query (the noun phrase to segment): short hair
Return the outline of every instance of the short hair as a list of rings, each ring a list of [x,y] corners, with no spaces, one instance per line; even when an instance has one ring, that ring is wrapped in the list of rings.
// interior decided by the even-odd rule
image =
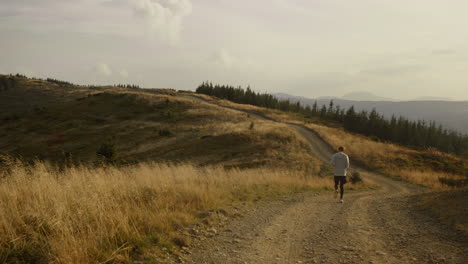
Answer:
[[[345,147],[341,146],[339,146],[338,149],[340,151],[344,151],[345,149]]]

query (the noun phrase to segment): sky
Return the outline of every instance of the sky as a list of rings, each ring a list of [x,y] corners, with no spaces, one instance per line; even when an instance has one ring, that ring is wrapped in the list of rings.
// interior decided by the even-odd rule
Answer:
[[[81,84],[107,84],[128,83],[150,88],[172,88],[180,90],[193,90],[204,81],[233,85],[250,86],[256,91],[275,93],[279,92],[308,97],[339,96],[354,92],[370,92],[379,96],[405,100],[426,96],[450,98],[454,100],[468,100],[468,0],[261,0],[0,0],[0,73],[22,73],[28,76],[55,78]]]

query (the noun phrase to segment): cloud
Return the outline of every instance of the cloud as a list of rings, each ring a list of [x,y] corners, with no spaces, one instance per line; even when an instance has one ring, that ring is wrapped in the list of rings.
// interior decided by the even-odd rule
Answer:
[[[230,70],[243,71],[256,71],[255,65],[253,61],[245,58],[241,58],[237,56],[234,56],[231,52],[224,48],[220,48],[217,52],[213,53],[211,57],[209,58],[209,62],[218,68]]]
[[[229,69],[233,68],[237,62],[237,59],[232,56],[226,49],[221,49],[212,55],[211,61],[216,65],[224,68]]]
[[[192,10],[192,5],[190,0],[137,0],[135,5],[134,12],[135,16],[145,22],[151,34],[154,34],[163,41],[173,44],[179,41],[183,22],[185,17],[191,14]]]
[[[108,77],[112,75],[112,71],[110,67],[105,63],[98,63],[100,64],[96,65],[95,69],[98,74],[102,76]]]

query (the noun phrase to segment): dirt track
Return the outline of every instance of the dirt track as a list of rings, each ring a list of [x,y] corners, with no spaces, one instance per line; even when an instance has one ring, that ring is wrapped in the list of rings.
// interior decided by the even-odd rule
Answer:
[[[468,238],[438,223],[421,212],[414,202],[416,197],[425,190],[419,187],[390,179],[380,175],[357,167],[365,180],[373,182],[381,186],[378,190],[345,194],[345,201],[342,205],[333,194],[327,193],[318,194],[310,193],[300,194],[285,200],[258,203],[240,218],[233,220],[213,237],[201,240],[195,240],[187,259],[187,263],[349,263],[468,263]],[[312,151],[320,158],[328,160],[333,151],[315,133],[299,125],[290,125],[309,142]],[[255,118],[265,118],[251,114]]]

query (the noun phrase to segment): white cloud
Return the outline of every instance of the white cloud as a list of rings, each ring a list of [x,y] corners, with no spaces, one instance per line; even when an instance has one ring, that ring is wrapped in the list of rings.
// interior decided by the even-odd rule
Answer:
[[[237,63],[237,59],[232,56],[226,49],[220,49],[220,50],[213,54],[211,61],[217,66],[220,66],[224,68],[230,69],[234,67]]]
[[[95,69],[98,74],[102,76],[108,77],[112,75],[112,69],[105,63],[98,63],[100,64],[96,65]]]
[[[191,14],[192,10],[192,5],[190,0],[137,0],[134,10],[135,16],[144,20],[151,34],[154,34],[162,40],[168,43],[173,44],[179,41],[183,22],[185,17]]]
[[[242,71],[252,71],[256,70],[255,66],[252,60],[251,60],[234,55],[228,50],[224,48],[222,48],[216,52],[210,57],[209,61],[215,66],[219,68],[231,70]]]

